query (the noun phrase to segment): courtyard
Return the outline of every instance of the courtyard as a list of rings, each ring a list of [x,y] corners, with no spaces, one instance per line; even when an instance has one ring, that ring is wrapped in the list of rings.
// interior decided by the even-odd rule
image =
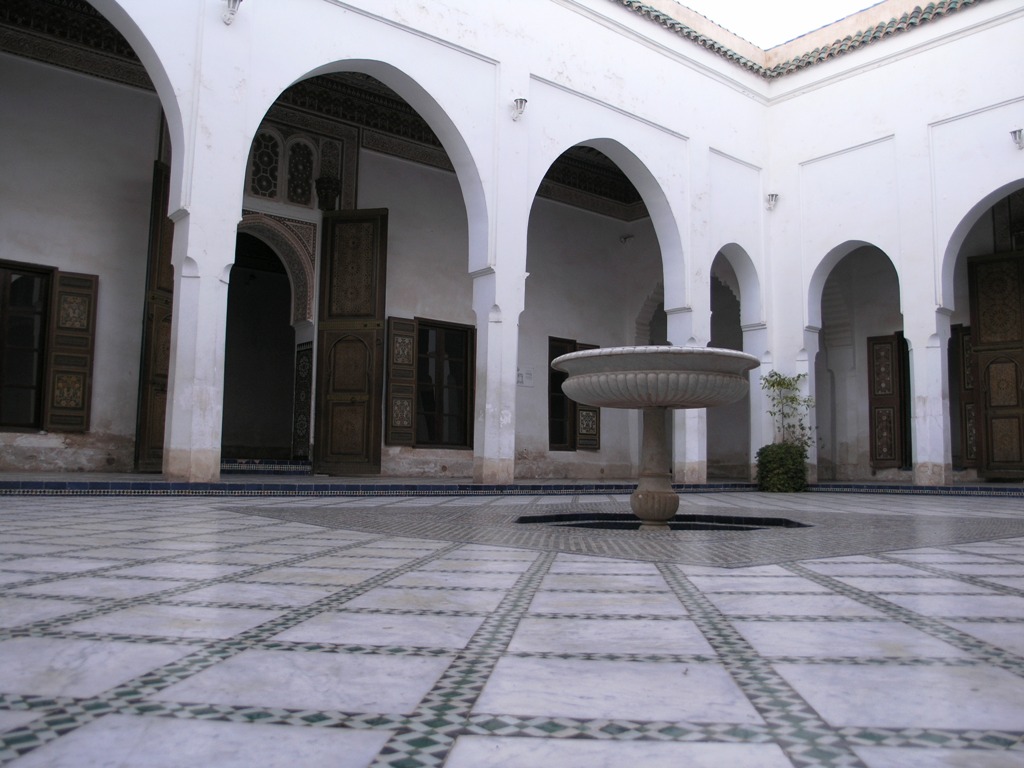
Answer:
[[[219,766],[731,766],[925,766],[1020,767],[1024,762],[1024,522],[1020,496],[685,493],[682,512],[790,519],[807,527],[740,531],[631,532],[520,525],[520,517],[624,508],[625,494],[436,495],[424,494],[329,496],[0,496],[0,764],[14,766]]]

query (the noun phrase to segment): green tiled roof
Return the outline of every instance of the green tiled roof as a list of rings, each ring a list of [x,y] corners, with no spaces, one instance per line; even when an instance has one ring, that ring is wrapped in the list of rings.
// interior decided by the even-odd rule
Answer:
[[[769,68],[742,55],[693,28],[638,0],[612,0],[704,48],[765,79],[775,79],[813,65],[833,59],[872,43],[879,41],[949,15],[962,9],[980,4],[983,0],[942,0],[928,4],[923,8],[919,6],[899,17],[836,40],[830,45],[817,48]]]

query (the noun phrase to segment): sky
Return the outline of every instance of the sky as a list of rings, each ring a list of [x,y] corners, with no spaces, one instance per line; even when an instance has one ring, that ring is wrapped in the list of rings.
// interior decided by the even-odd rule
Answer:
[[[762,48],[769,48],[876,4],[877,0],[678,0],[683,4],[729,30]]]

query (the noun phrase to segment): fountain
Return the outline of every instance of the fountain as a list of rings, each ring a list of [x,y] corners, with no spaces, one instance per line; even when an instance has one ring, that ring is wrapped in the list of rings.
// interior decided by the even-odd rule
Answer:
[[[561,356],[552,361],[552,367],[569,375],[562,387],[567,396],[582,404],[598,407],[641,409],[643,431],[638,484],[630,499],[631,510],[642,522],[641,529],[668,529],[668,522],[679,508],[679,496],[671,487],[671,456],[666,419],[669,409],[714,407],[738,400],[748,391],[748,372],[759,365],[758,358],[744,353],[727,349],[662,346],[634,346],[586,350]]]

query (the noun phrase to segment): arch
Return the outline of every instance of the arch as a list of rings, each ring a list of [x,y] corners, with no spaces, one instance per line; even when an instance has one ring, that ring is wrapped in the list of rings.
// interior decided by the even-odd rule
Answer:
[[[982,216],[997,202],[1012,193],[1024,188],[1024,177],[996,188],[968,209],[955,226],[945,247],[940,268],[940,296],[943,308],[953,310],[955,303],[955,268],[961,250],[970,231]]]
[[[666,193],[660,182],[639,156],[618,140],[611,138],[594,138],[576,143],[579,146],[586,146],[600,151],[616,164],[637,190],[647,208],[661,250],[663,274],[665,271],[665,253],[683,253],[683,248],[679,230]],[[668,281],[667,274],[663,280]]]
[[[736,275],[739,293],[737,297],[740,301],[741,325],[748,326],[764,323],[764,311],[760,278],[754,265],[746,250],[735,242],[723,245],[716,254],[726,260]]]
[[[456,123],[435,98],[414,78],[394,65],[381,60],[352,58],[338,60],[310,70],[293,80],[293,84],[309,78],[341,72],[355,72],[368,75],[380,81],[394,91],[424,119],[440,141],[451,162],[461,189],[467,212],[469,267],[470,272],[487,266],[489,237],[488,210],[483,181],[469,146]],[[269,103],[260,118],[260,122],[271,105]],[[252,130],[252,136],[259,128],[255,125]]]
[[[175,190],[180,190],[184,164],[185,130],[183,114],[178,102],[177,91],[159,55],[142,29],[118,0],[89,0],[90,4],[107,19],[128,42],[138,57],[153,84],[162,108],[172,148],[171,163],[171,200],[175,200]]]
[[[834,247],[823,257],[814,270],[808,283],[806,296],[807,302],[805,315],[806,319],[806,326],[814,328],[821,328],[822,323],[821,302],[825,283],[835,266],[844,258],[858,248],[872,245],[866,241],[848,240]]]
[[[317,226],[309,222],[245,210],[237,232],[254,235],[268,244],[282,262],[288,275],[292,291],[292,306],[291,315],[293,327],[303,322],[312,322],[315,254],[317,238]]]

